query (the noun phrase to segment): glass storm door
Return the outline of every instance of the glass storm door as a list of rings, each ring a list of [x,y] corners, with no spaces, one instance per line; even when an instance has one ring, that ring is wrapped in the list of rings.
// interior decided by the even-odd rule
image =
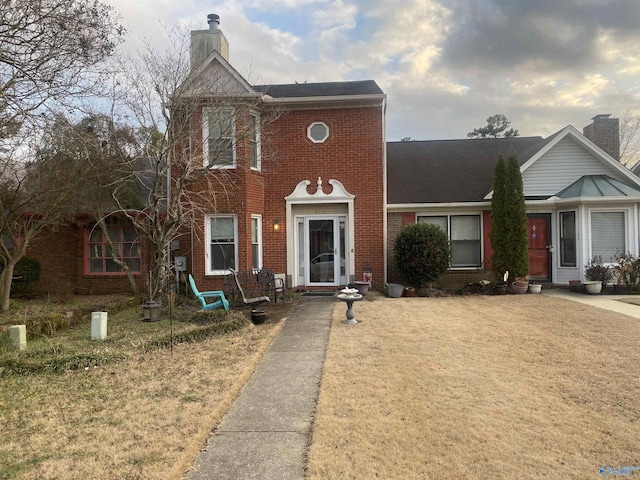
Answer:
[[[339,248],[340,244],[340,223],[338,217],[306,217],[306,233],[307,243],[306,253],[307,275],[306,282],[310,285],[337,285],[341,274],[340,265],[341,249]]]

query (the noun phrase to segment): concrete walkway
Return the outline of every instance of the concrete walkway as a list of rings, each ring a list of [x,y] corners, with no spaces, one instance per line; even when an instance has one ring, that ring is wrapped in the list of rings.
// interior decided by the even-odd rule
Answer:
[[[571,291],[567,289],[558,288],[552,289],[545,289],[543,286],[542,293],[545,295],[565,299],[624,314],[636,318],[640,318],[640,306],[620,301],[623,299],[636,299],[640,300],[640,295],[590,295]]]
[[[302,297],[288,318],[254,373],[213,435],[209,438],[206,450],[201,453],[187,476],[187,480],[224,479],[300,480],[304,478],[305,459],[316,405],[332,314],[336,301],[334,297]]]

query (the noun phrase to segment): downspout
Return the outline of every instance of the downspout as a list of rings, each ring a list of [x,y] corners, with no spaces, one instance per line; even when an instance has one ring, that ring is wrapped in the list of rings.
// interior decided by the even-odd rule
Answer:
[[[386,138],[386,97],[384,97],[382,105],[382,137],[383,159],[383,287],[387,282],[387,266],[388,248],[387,243],[388,239],[387,224],[387,161]]]

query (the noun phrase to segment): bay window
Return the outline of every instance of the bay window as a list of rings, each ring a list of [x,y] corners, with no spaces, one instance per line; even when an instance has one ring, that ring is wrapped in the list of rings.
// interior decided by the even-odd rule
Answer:
[[[620,211],[616,212],[609,211],[605,212],[591,211],[591,257],[601,257],[602,261],[606,263],[614,261],[617,253],[623,253],[627,252],[625,240],[625,212]]]
[[[203,143],[204,167],[230,168],[235,166],[236,159],[235,144],[235,111],[231,108],[223,108],[219,109],[209,108],[203,108]]]

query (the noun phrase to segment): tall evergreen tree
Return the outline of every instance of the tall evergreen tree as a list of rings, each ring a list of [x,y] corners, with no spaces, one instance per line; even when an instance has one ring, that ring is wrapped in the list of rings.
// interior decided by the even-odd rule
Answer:
[[[493,251],[492,264],[492,270],[497,279],[501,280],[505,271],[509,271],[509,281],[521,276],[525,276],[528,272],[528,249],[526,208],[519,163],[516,154],[512,153],[506,163],[501,155],[495,168],[492,203],[492,222],[490,237]]]
[[[494,171],[493,190],[493,194],[491,204],[492,209],[491,216],[492,221],[489,235],[493,252],[492,261],[492,270],[496,278],[501,281],[504,273],[508,268],[508,258],[504,255],[507,251],[506,240],[507,242],[506,228],[508,212],[506,203],[507,187],[507,175],[506,164],[502,155],[500,155]]]
[[[523,189],[523,183],[519,164],[516,153],[512,152],[508,160],[507,169],[508,185],[511,190],[509,203],[511,210],[510,220],[511,254],[511,271],[514,277],[525,277],[528,273],[528,249],[527,220],[525,200]]]

